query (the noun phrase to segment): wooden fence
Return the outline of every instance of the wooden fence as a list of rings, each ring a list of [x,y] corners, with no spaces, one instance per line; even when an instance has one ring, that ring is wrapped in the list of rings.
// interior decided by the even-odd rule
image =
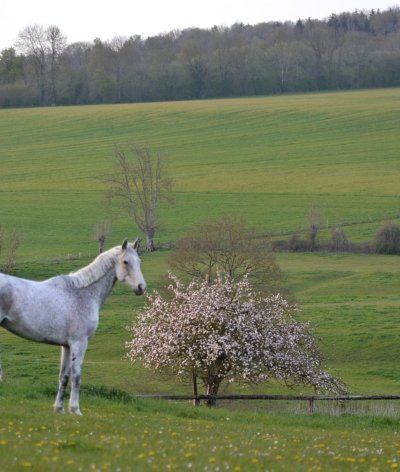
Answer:
[[[331,396],[317,395],[313,396],[303,395],[298,396],[282,395],[223,395],[219,396],[203,395],[136,395],[137,398],[148,399],[152,399],[173,400],[177,401],[182,400],[190,400],[194,401],[195,407],[199,405],[201,400],[211,401],[236,400],[247,400],[288,401],[308,401],[308,411],[312,414],[315,410],[315,404],[319,401],[365,401],[400,400],[400,395],[370,395],[364,396],[360,395],[352,396]]]

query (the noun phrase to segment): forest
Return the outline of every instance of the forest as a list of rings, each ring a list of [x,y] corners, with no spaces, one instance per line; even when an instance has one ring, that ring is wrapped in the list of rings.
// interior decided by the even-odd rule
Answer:
[[[43,106],[164,101],[247,96],[287,93],[368,88],[400,87],[400,7],[393,7],[383,11],[378,10],[346,12],[331,15],[324,20],[306,19],[295,22],[264,22],[254,25],[236,23],[230,26],[215,26],[209,29],[193,28],[173,31],[146,38],[136,35],[115,37],[108,40],[95,39],[91,42],[68,43],[66,36],[55,24],[46,28],[37,24],[25,26],[19,33],[14,45],[0,51],[0,108]]]

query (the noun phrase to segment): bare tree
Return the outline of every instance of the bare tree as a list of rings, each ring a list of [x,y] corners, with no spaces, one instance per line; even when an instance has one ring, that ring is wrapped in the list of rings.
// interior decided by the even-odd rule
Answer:
[[[154,240],[158,220],[157,213],[159,205],[163,200],[172,204],[172,194],[173,180],[167,176],[167,154],[163,153],[154,158],[149,146],[141,147],[130,144],[128,148],[133,155],[131,159],[127,158],[124,150],[116,145],[115,154],[116,161],[113,172],[101,175],[99,179],[109,185],[109,189],[106,195],[106,202],[115,201],[118,206],[132,217],[137,227],[145,236],[147,241],[146,250],[155,251]]]
[[[310,243],[310,250],[312,251],[315,249],[317,236],[322,226],[324,218],[324,214],[316,209],[312,206],[311,207],[307,217],[308,228],[307,237]]]
[[[292,51],[291,44],[287,42],[279,42],[267,50],[267,53],[271,58],[274,66],[277,70],[279,72],[281,85],[281,91],[284,92],[285,88],[289,66],[290,66],[293,60],[293,55]]]
[[[50,104],[55,106],[56,102],[56,75],[58,64],[57,60],[60,54],[63,52],[67,45],[67,38],[62,34],[60,28],[54,25],[52,25],[47,28],[45,32],[48,45],[49,55],[50,61]]]
[[[316,90],[319,90],[322,71],[323,59],[326,52],[328,46],[327,31],[321,27],[317,27],[312,29],[309,34],[309,44],[313,52],[314,59],[313,64],[313,69],[315,80],[315,84]]]
[[[345,231],[341,228],[337,226],[331,228],[331,234],[334,247],[335,251],[339,251],[347,249],[348,245],[349,245],[347,236]]]
[[[52,25],[45,30],[42,25],[36,24],[26,26],[20,31],[15,44],[19,51],[26,55],[30,63],[36,80],[40,88],[41,104],[45,104],[46,100],[47,73],[50,72],[50,103],[55,104],[56,97],[55,86],[56,81],[57,59],[66,47],[67,43],[66,37],[62,34],[60,29],[56,26]]]
[[[236,282],[247,276],[252,280],[262,286],[270,287],[282,280],[283,274],[276,262],[274,256],[269,249],[269,242],[267,238],[256,238],[256,228],[247,228],[245,218],[237,215],[226,215],[220,219],[209,221],[194,228],[178,240],[177,248],[169,259],[169,263],[172,268],[190,276],[208,280],[211,284],[216,275],[217,271],[223,271]]]
[[[112,223],[110,219],[105,219],[107,220],[101,220],[94,225],[94,235],[99,244],[99,253],[100,255],[103,251],[105,242],[109,237],[111,233],[111,225]]]
[[[19,32],[15,45],[21,53],[27,56],[40,90],[41,102],[42,106],[45,102],[46,90],[46,71],[48,52],[48,48],[45,30],[44,30],[42,25],[36,24],[28,25]]]
[[[10,274],[15,266],[16,262],[16,253],[20,243],[20,237],[14,228],[10,237],[7,237],[3,227],[0,224],[0,254],[1,258],[0,265],[0,271],[6,274]]]

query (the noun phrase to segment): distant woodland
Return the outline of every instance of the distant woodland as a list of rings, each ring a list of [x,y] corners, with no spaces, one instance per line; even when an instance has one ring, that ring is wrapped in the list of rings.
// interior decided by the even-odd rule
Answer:
[[[69,44],[65,35],[57,26],[44,27],[36,24],[27,26],[21,30],[15,44],[0,52],[0,107],[20,107],[179,100],[346,89],[400,86],[400,7],[394,7],[384,11],[358,11],[335,14],[324,20],[309,19],[292,22],[272,22],[249,25],[237,23],[229,27],[215,26],[210,29],[193,28],[166,33],[146,38],[135,35],[129,37],[118,36],[106,41],[97,38],[92,42],[77,42]]]

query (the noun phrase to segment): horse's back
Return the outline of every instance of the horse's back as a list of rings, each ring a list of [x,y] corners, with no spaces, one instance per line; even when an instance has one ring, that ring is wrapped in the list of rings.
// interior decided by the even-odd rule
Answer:
[[[85,336],[84,319],[80,316],[79,301],[76,291],[69,289],[68,280],[61,276],[41,282],[33,281],[10,276],[1,276],[0,281],[0,323],[6,329],[15,334],[28,339],[52,344],[67,345],[72,329],[76,335],[78,330],[83,327],[82,336]]]

